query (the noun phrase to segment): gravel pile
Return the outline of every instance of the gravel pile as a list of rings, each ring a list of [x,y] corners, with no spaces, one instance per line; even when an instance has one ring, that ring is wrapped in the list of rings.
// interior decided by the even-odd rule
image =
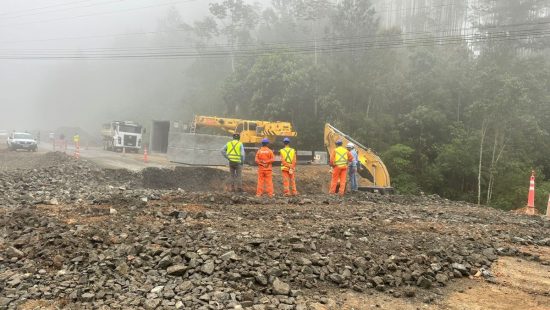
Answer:
[[[538,217],[526,217],[449,201],[435,196],[418,197],[359,194],[343,199],[322,195],[261,200],[251,196],[145,188],[135,181],[136,175],[128,172],[103,170],[66,158],[49,167],[3,172],[0,176],[0,187],[3,191],[0,210],[0,309],[14,309],[30,300],[62,301],[62,307],[78,309],[313,309],[315,304],[327,304],[336,292],[355,291],[367,294],[378,291],[394,298],[414,298],[430,304],[437,299],[439,290],[457,278],[478,276],[494,282],[491,265],[500,256],[519,256],[540,261],[540,257],[520,251],[519,245],[550,246],[550,222]]]

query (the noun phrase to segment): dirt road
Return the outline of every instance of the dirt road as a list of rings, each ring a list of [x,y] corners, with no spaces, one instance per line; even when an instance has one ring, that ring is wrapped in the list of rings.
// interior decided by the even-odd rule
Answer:
[[[132,171],[138,171],[148,167],[168,168],[177,166],[169,162],[165,155],[161,154],[149,154],[147,163],[144,162],[144,155],[141,153],[127,153],[113,152],[104,150],[100,147],[89,147],[83,146],[80,150],[80,156],[97,164],[99,167],[113,169],[126,169]],[[39,148],[39,152],[49,152],[53,151],[53,145],[46,143],[42,143]],[[66,153],[70,155],[74,155],[74,147],[70,145],[67,148]]]
[[[49,153],[34,155],[26,165],[17,157],[3,157],[23,168],[0,170],[0,309],[313,309],[550,309],[550,221],[446,200],[435,196],[416,197],[357,194],[342,199],[319,193],[316,188],[325,184],[326,168],[304,167],[300,170],[303,195],[295,198],[258,199],[251,194],[235,195],[224,193],[219,183],[223,175],[209,168],[147,169],[141,172],[104,169],[91,162]],[[253,186],[254,170],[245,169],[247,184]]]

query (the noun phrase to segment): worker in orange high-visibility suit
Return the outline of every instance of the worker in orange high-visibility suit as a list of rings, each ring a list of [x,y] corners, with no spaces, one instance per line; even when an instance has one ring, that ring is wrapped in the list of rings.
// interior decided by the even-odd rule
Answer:
[[[263,193],[265,184],[266,189],[265,189],[269,197],[273,197],[274,192],[273,188],[272,175],[272,165],[275,158],[274,154],[271,149],[268,148],[269,141],[266,137],[262,141],[262,147],[257,151],[255,159],[256,163],[258,166],[258,178],[257,191],[256,196],[261,197]]]
[[[348,164],[353,161],[353,156],[347,149],[342,146],[342,141],[338,140],[336,143],[336,149],[332,153],[330,159],[330,164],[332,168],[332,177],[330,189],[330,194],[336,194],[336,189],[338,185],[338,180],[340,183],[339,188],[339,192],[340,196],[344,196],[345,191],[347,174]]]
[[[296,187],[295,176],[296,162],[296,151],[288,145],[291,143],[289,138],[284,138],[283,142],[285,146],[284,148],[280,150],[281,162],[281,166],[283,182],[284,195],[287,196],[294,195],[298,195]]]

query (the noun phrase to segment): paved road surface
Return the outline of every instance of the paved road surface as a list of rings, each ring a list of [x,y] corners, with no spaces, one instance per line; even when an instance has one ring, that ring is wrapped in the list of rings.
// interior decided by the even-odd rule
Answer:
[[[148,156],[148,163],[144,163],[144,155],[141,153],[136,154],[132,153],[128,153],[124,154],[110,151],[106,151],[99,147],[84,147],[80,149],[80,154],[81,158],[87,159],[95,163],[104,168],[122,169],[126,169],[134,171],[138,171],[147,167],[174,167],[176,164],[169,162],[164,154],[153,154]],[[41,143],[39,149],[40,152],[44,152],[53,151],[53,145],[46,143]],[[74,147],[69,145],[66,152],[68,154],[74,154]]]

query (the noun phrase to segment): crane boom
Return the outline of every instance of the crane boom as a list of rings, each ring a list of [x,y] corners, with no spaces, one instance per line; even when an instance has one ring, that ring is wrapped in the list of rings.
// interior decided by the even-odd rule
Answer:
[[[386,167],[382,160],[373,151],[328,123],[325,124],[324,137],[324,143],[330,155],[335,148],[335,142],[340,139],[344,144],[344,145],[350,142],[354,144],[357,150],[360,164],[358,168],[358,174],[362,177],[358,180],[360,187],[358,189],[368,191],[392,192],[393,188],[391,187],[390,176]]]
[[[294,130],[292,124],[289,122],[279,122],[247,120],[210,116],[195,116],[191,129],[195,129],[201,127],[218,128],[230,134],[239,133],[241,136],[241,142],[248,144],[259,144],[263,138],[269,138],[272,140],[282,137],[294,137],[298,135]]]

